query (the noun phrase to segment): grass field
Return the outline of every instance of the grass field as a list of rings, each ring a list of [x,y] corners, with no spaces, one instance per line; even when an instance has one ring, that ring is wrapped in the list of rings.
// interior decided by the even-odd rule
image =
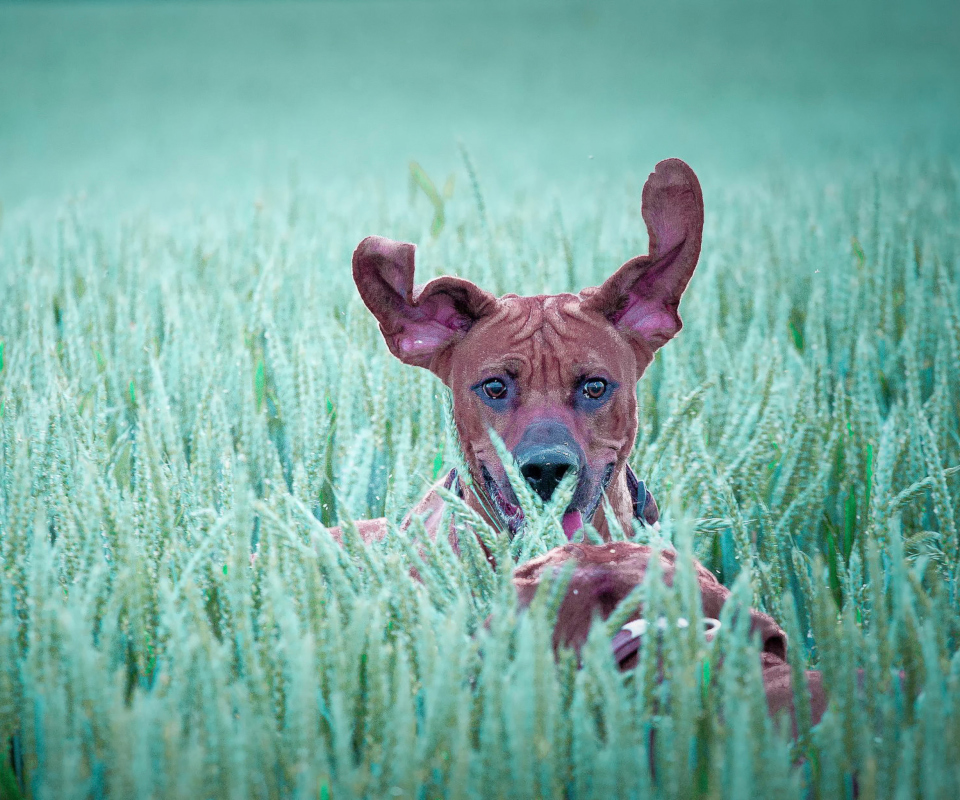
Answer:
[[[854,797],[953,798],[960,794],[960,108],[957,8],[698,6],[491,5],[402,3],[28,4],[0,6],[0,749],[0,798]],[[652,647],[632,674],[617,673],[604,626],[596,625],[579,670],[569,652],[555,661],[550,646],[552,594],[519,617],[514,608],[509,569],[558,541],[550,520],[532,519],[533,534],[511,545],[484,529],[501,567],[491,572],[470,546],[458,560],[443,542],[420,553],[407,533],[365,550],[351,534],[350,520],[383,515],[397,523],[438,473],[458,463],[445,391],[433,376],[392,359],[350,281],[350,251],[370,232],[419,243],[419,275],[460,274],[495,292],[550,293],[595,285],[646,245],[639,200],[643,177],[664,156],[685,158],[703,178],[707,216],[702,262],[681,308],[685,325],[640,381],[641,427],[632,462],[665,511],[659,544],[695,554],[734,591],[723,635],[710,644],[694,631],[663,643],[663,683]],[[833,700],[820,726],[800,718],[797,741],[766,716],[754,646],[733,612],[748,604],[772,612],[788,631],[793,666],[822,669]],[[646,587],[646,615],[698,618],[694,577],[687,571],[668,589],[654,576]],[[347,547],[336,548],[323,526],[346,523]]]

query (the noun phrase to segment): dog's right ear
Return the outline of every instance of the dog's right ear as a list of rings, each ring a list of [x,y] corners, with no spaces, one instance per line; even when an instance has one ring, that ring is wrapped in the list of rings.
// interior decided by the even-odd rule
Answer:
[[[372,236],[361,241],[353,255],[353,276],[361,297],[368,308],[378,320],[382,334],[391,352],[405,363],[437,371],[438,357],[450,346],[460,340],[476,321],[492,311],[496,303],[495,297],[467,280],[454,277],[437,278],[420,287],[414,287],[415,245]]]

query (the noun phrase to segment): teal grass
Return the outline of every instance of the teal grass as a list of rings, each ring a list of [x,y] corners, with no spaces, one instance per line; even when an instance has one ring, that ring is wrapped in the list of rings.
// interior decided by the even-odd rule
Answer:
[[[438,228],[434,198],[379,206],[359,196],[335,204],[308,192],[170,229],[151,219],[120,225],[75,205],[48,232],[28,224],[3,230],[0,277],[0,740],[14,744],[0,774],[3,797],[824,797],[876,796],[953,797],[960,791],[960,537],[960,290],[957,251],[960,200],[954,164],[916,163],[896,171],[797,178],[786,195],[772,181],[708,193],[703,259],[682,307],[685,329],[657,357],[638,387],[640,431],[631,462],[664,507],[664,529],[614,533],[697,556],[734,590],[722,635],[708,644],[695,626],[645,651],[636,671],[618,674],[609,653],[610,628],[596,625],[578,668],[572,653],[551,654],[550,631],[565,575],[520,616],[513,607],[510,569],[563,540],[555,507],[530,506],[530,537],[511,544],[450,498],[452,523],[474,528],[498,559],[491,570],[475,537],[465,534],[460,558],[444,540],[416,545],[419,524],[366,549],[351,521],[384,514],[395,525],[439,473],[459,463],[446,392],[433,376],[392,359],[352,286],[348,258],[362,228],[420,242],[421,277],[452,270],[498,292],[564,291],[598,283],[628,256],[644,251],[638,183],[607,187],[560,227],[555,210],[521,198],[492,211],[473,167],[463,167]],[[755,647],[734,611],[747,605],[767,610],[787,627],[794,669],[821,668],[832,702],[817,728],[801,713],[795,742],[784,720],[767,719]],[[687,565],[670,589],[654,573],[637,592],[649,617],[699,617],[696,583]],[[345,547],[336,546],[324,526],[345,524]]]
[[[472,3],[450,2],[0,3],[0,798],[47,800],[446,798],[887,798],[952,800],[960,795],[960,138],[956,3],[604,3]],[[432,375],[392,359],[350,279],[350,253],[370,233],[418,243],[418,280],[456,273],[498,294],[571,292],[600,282],[646,246],[639,191],[657,159],[684,158],[704,183],[706,222],[702,260],[681,307],[684,330],[660,352],[637,387],[640,427],[630,463],[662,507],[663,529],[614,530],[612,535],[681,551],[674,586],[655,573],[590,638],[581,656],[551,652],[552,622],[568,575],[561,574],[519,615],[510,581],[512,568],[563,541],[557,508],[526,496],[527,534],[510,543],[450,494],[450,523],[463,528],[461,553],[397,525],[433,482],[461,461],[446,390]],[[800,708],[795,739],[787,721],[767,718],[756,651],[738,608],[769,611],[785,628],[798,693],[804,669],[822,669],[831,704],[817,727]],[[639,600],[648,619],[700,619],[692,554],[733,590],[719,637],[708,643],[695,623],[643,652],[635,671],[616,671],[609,639]],[[353,521],[384,515],[394,528],[384,543],[364,548]],[[343,525],[343,548],[325,529]]]

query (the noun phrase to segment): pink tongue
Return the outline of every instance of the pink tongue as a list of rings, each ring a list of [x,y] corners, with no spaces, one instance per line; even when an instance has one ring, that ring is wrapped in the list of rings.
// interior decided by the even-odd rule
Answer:
[[[575,534],[582,528],[583,524],[581,513],[578,509],[565,513],[562,519],[562,527],[567,538],[572,541]]]

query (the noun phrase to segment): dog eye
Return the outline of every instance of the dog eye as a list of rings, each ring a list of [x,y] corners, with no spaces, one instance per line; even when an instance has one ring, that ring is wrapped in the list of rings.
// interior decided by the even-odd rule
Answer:
[[[586,397],[596,400],[602,398],[607,389],[607,382],[601,379],[593,379],[586,382],[583,387],[583,392]]]
[[[482,388],[487,397],[495,400],[504,398],[507,393],[507,386],[502,380],[494,378],[486,381],[482,384]]]

